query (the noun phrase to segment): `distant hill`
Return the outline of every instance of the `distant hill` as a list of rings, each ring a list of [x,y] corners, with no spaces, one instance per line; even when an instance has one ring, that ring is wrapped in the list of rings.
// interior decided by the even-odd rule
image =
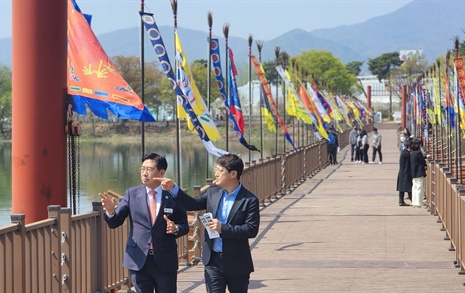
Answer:
[[[360,24],[315,30],[309,32],[299,29],[292,30],[271,40],[264,42],[262,61],[274,60],[274,49],[278,46],[292,56],[312,49],[325,50],[340,58],[343,63],[354,61],[362,61],[366,65],[368,58],[375,58],[383,53],[402,50],[423,50],[426,57],[431,63],[440,55],[445,55],[446,50],[453,47],[452,38],[458,36],[463,37],[465,6],[453,1],[438,1],[416,0],[389,14],[373,18]],[[109,56],[121,55],[130,56],[140,56],[139,46],[140,32],[139,27],[133,27],[104,34],[97,36]],[[182,44],[189,61],[208,58],[207,32],[178,27]],[[248,50],[247,40],[243,38],[231,37],[228,42],[235,54],[236,62],[240,68],[246,65]],[[0,40],[0,64],[11,66],[11,38]],[[171,59],[174,57],[173,28],[169,26],[159,26],[160,30]],[[156,60],[155,55],[149,41],[145,38],[145,57],[147,61]],[[254,39],[253,53],[258,55]],[[219,43],[225,44],[222,36]],[[224,57],[224,45],[221,53]]]
[[[465,6],[453,1],[438,1],[416,0],[389,14],[373,18],[365,22],[349,26],[341,26],[336,28],[315,30],[310,33],[314,36],[331,40],[345,45],[366,58],[374,58],[386,52],[415,49],[422,49],[427,59],[432,62],[440,55],[445,56],[446,50],[453,47],[452,37],[459,36],[463,41],[465,25],[463,18],[465,14]]]

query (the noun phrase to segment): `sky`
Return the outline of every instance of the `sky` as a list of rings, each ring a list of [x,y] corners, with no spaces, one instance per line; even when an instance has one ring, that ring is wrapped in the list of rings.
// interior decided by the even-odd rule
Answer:
[[[222,28],[225,23],[230,23],[230,36],[236,36],[246,38],[251,35],[257,40],[267,41],[294,29],[302,29],[306,31],[323,28],[331,28],[343,25],[350,25],[363,22],[371,18],[387,14],[404,6],[414,0],[178,0],[178,26],[197,30],[208,31],[207,15],[211,11],[213,18],[213,34],[223,36]],[[138,12],[140,8],[140,0],[76,0],[83,12],[92,15],[92,27],[96,35],[121,29],[140,26],[140,20]],[[158,25],[173,25],[173,18],[170,0],[145,0],[145,11],[153,13]],[[12,37],[12,2],[21,0],[0,0],[0,39]],[[48,0],[53,3],[58,0]]]

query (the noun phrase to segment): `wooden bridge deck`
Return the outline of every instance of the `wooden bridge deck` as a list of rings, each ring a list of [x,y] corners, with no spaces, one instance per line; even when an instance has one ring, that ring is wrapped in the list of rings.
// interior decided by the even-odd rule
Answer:
[[[258,236],[250,241],[256,271],[251,274],[249,292],[465,292],[465,276],[459,274],[459,269],[454,266],[455,254],[451,250],[449,241],[444,240],[445,232],[441,231],[441,224],[425,209],[417,209],[410,207],[399,207],[396,186],[399,155],[396,130],[378,128],[383,137],[383,164],[355,164],[350,161],[350,147],[345,147],[338,155],[339,165],[329,166],[288,194],[261,210],[261,224]],[[206,292],[203,279],[203,264],[192,267],[181,267],[178,277],[178,292]],[[371,160],[371,147],[369,153]]]

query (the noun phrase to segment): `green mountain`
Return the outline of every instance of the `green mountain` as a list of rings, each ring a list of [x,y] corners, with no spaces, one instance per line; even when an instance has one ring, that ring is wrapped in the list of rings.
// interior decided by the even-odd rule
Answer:
[[[426,58],[432,63],[439,55],[444,56],[447,50],[453,47],[453,37],[460,36],[463,41],[463,30],[465,26],[463,19],[465,12],[465,6],[453,1],[441,1],[415,0],[394,12],[383,16],[376,17],[359,24],[348,26],[341,26],[336,28],[315,30],[311,32],[313,36],[335,41],[340,44],[344,44],[366,58],[375,58],[383,53],[404,50],[423,50]]]

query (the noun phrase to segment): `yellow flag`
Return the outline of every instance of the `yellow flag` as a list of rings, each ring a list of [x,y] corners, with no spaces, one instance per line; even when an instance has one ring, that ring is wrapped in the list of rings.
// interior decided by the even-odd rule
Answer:
[[[271,132],[276,132],[276,128],[274,119],[268,108],[265,107],[267,106],[262,105],[261,109],[262,113],[262,117],[263,116],[268,128]]]
[[[176,41],[176,59],[178,68],[177,77],[177,82],[180,88],[188,98],[189,102],[203,127],[211,141],[216,141],[220,136],[220,135],[213,120],[197,87],[196,86],[188,65],[187,59],[183,51],[179,37],[176,31],[175,37]],[[188,118],[188,123],[189,129],[193,130],[193,126]],[[179,110],[180,108],[178,103],[178,113],[183,112],[185,116],[185,112],[181,105],[182,112]]]
[[[442,125],[441,110],[441,104],[439,92],[439,82],[438,78],[434,77],[433,80],[433,88],[434,98],[433,97],[434,105],[434,109],[436,117],[437,117],[436,122],[437,124]]]

